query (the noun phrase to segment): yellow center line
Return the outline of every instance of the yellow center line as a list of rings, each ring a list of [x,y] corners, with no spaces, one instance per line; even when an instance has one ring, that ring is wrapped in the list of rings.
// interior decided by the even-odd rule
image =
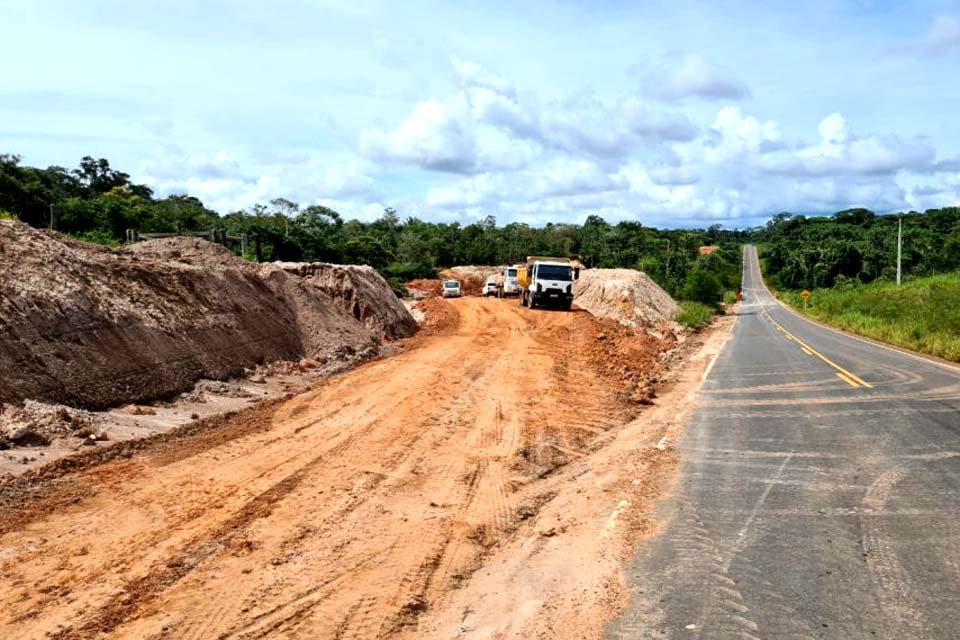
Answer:
[[[858,387],[859,385],[853,380],[842,373],[838,372],[837,371],[836,376],[853,387]]]
[[[873,385],[867,382],[834,362],[805,343],[791,333],[774,320],[767,312],[764,312],[768,320],[788,337],[796,342],[804,349],[841,373],[846,377],[841,379],[849,383],[852,382],[852,386],[862,386],[868,388],[873,388]]]
[[[806,355],[811,356],[813,355],[813,352],[812,352],[808,349],[805,347],[801,347],[802,350]]]

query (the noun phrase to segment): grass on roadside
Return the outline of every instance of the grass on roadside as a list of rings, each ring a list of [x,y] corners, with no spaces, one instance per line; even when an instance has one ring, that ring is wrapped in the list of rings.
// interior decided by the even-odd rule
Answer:
[[[711,321],[714,311],[712,307],[698,302],[690,301],[680,301],[680,309],[676,318],[677,322],[690,329],[699,329],[709,324]]]
[[[902,347],[955,361],[960,361],[960,272],[910,280],[899,287],[888,281],[830,289],[820,289],[813,291],[805,312],[798,292],[782,292],[783,299],[797,309],[816,319],[854,333]]]

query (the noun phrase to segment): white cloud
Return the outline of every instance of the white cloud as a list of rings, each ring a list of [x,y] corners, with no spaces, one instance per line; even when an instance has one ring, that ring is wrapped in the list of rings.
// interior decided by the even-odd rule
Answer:
[[[629,186],[627,181],[621,176],[608,174],[602,170],[594,163],[588,160],[576,160],[564,159],[555,161],[542,169],[534,182],[536,191],[543,196],[565,196],[621,190]]]
[[[852,134],[845,118],[840,113],[833,113],[822,120],[818,127],[821,138],[819,144],[771,155],[760,162],[761,167],[771,172],[789,175],[892,175],[904,171],[923,173],[934,170],[935,149],[927,143],[903,141],[893,136],[857,136]]]
[[[208,206],[220,212],[227,212],[243,209],[281,196],[303,204],[319,198],[349,198],[361,202],[368,202],[378,197],[374,179],[354,159],[335,164],[315,157],[302,158],[297,156],[289,158],[284,162],[258,166],[259,175],[243,168],[239,159],[224,150],[211,156],[186,154],[176,149],[170,149],[142,162],[136,181],[152,186],[160,197],[172,194],[189,194],[199,197]]]
[[[845,118],[839,113],[832,113],[823,119],[818,126],[818,130],[821,136],[826,142],[833,143],[842,143],[846,141],[849,136],[849,127]]]
[[[390,132],[368,129],[361,133],[359,144],[360,152],[375,160],[410,164],[434,170],[456,173],[468,173],[475,167],[477,159],[477,144],[475,134],[467,119],[466,107],[460,97],[445,101],[432,98],[417,104],[412,113]]]
[[[737,100],[749,97],[751,93],[747,85],[724,67],[715,64],[702,55],[693,53],[681,54],[676,53],[663,56],[658,60],[647,65],[636,65],[635,70],[641,75],[641,84],[647,94],[660,100],[673,101],[691,98],[699,98],[709,100]]]
[[[928,31],[920,37],[901,44],[898,48],[904,51],[923,55],[934,56],[960,52],[960,16],[952,15],[940,15],[935,18],[933,23]]]
[[[515,99],[515,90],[510,83],[476,63],[463,60],[453,54],[449,59],[459,83],[463,89],[478,88],[484,88],[498,94]]]
[[[360,136],[359,149],[366,156],[377,161],[404,163],[430,170],[474,174],[497,170],[522,170],[538,153],[554,154],[558,151],[571,155],[607,159],[623,158],[640,149],[672,141],[692,140],[698,131],[689,118],[681,113],[651,106],[633,95],[605,101],[592,94],[579,94],[541,106],[535,99],[521,101],[510,84],[476,64],[452,56],[451,61],[458,79],[459,93],[444,99],[432,98],[422,102],[392,131],[366,130]]]
[[[886,135],[862,135],[841,112],[829,113],[811,128],[814,143],[789,142],[777,120],[758,117],[737,106],[725,106],[702,118],[702,128],[680,109],[666,108],[636,95],[602,95],[587,90],[543,103],[478,64],[450,58],[458,86],[449,96],[423,99],[392,128],[363,130],[357,147],[374,165],[352,156],[335,163],[310,154],[259,156],[255,171],[243,172],[244,162],[224,151],[208,156],[190,156],[174,150],[143,164],[143,175],[162,193],[190,191],[218,210],[229,211],[281,196],[303,203],[316,202],[361,220],[377,219],[386,205],[398,207],[403,215],[469,223],[491,213],[502,223],[517,220],[533,223],[578,219],[594,213],[610,220],[639,219],[649,224],[692,225],[755,220],[773,211],[824,212],[862,205],[883,211],[932,204],[960,195],[960,166],[956,159],[936,161],[935,149],[927,142]],[[434,177],[428,187],[391,201],[377,190],[377,173],[392,173],[394,164],[459,176]],[[906,178],[922,176],[930,183],[920,187]]]

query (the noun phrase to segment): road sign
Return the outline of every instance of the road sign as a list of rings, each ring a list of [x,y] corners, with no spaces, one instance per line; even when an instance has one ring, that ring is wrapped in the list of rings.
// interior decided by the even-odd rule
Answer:
[[[811,297],[811,293],[807,290],[803,290],[800,294],[800,297],[805,301],[806,301]]]

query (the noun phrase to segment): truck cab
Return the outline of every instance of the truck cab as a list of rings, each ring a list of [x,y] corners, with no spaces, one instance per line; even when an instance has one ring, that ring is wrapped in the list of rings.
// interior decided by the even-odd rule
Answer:
[[[550,305],[557,306],[565,310],[570,310],[574,298],[573,289],[573,282],[579,274],[579,270],[570,259],[531,257],[526,264],[518,269],[518,278],[520,286],[520,304],[532,309],[539,305],[545,306]]]
[[[520,265],[516,265],[503,268],[504,288],[503,292],[505,296],[515,295],[519,295],[520,291],[520,285],[518,279],[518,272]]]

